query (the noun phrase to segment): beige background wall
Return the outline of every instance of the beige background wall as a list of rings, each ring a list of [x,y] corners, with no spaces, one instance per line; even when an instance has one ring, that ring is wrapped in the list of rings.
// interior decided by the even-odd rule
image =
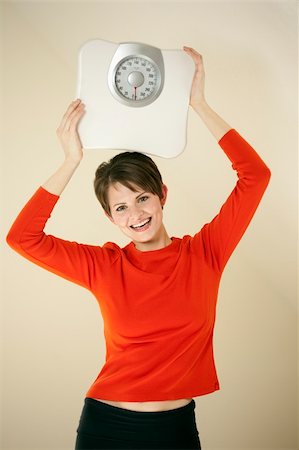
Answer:
[[[62,153],[55,132],[62,115],[75,93],[78,48],[88,39],[99,38],[116,42],[141,41],[166,49],[192,46],[203,54],[206,71],[206,97],[212,107],[253,145],[272,171],[271,183],[248,230],[227,265],[220,288],[215,336],[215,355],[221,390],[211,395],[195,398],[198,429],[204,450],[229,449],[297,449],[297,305],[296,301],[297,257],[296,249],[297,211],[297,2],[167,2],[83,2],[1,2],[3,52],[1,59],[4,131],[1,149],[2,236],[1,245],[3,259],[2,300],[3,333],[2,378],[2,449],[70,450],[74,447],[76,430],[86,391],[102,367],[105,355],[102,321],[96,301],[88,291],[55,276],[21,258],[7,247],[4,239],[10,225],[25,202],[62,161]],[[170,235],[193,234],[214,217],[233,188],[236,180],[229,161],[191,107],[188,122],[188,144],[184,154],[172,160],[155,159],[170,190],[165,213],[165,223]],[[110,240],[126,245],[127,241],[104,216],[93,192],[92,181],[97,164],[117,153],[112,150],[86,151],[85,158],[63,195],[47,228],[48,232],[67,239],[100,244]]]

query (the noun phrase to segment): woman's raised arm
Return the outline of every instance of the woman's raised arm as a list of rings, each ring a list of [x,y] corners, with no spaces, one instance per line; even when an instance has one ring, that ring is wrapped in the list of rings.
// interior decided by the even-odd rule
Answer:
[[[270,170],[258,154],[244,138],[218,115],[206,102],[204,94],[204,72],[202,56],[193,49],[184,47],[185,51],[193,58],[196,68],[190,95],[190,105],[199,115],[219,144],[232,164],[232,168],[237,172],[238,180],[233,190],[222,206],[219,212],[210,223],[205,224],[200,231],[193,238],[192,245],[205,255],[207,262],[216,269],[222,272],[227,262],[247,228],[256,210],[267,187],[271,176]]]
[[[59,196],[62,192],[70,180],[81,161],[83,157],[83,151],[81,142],[77,130],[77,126],[84,112],[84,105],[79,98],[71,103],[63,117],[57,130],[57,134],[64,151],[65,158],[63,164],[58,169],[42,186],[46,190],[51,193]]]
[[[200,117],[218,142],[232,127],[226,122],[207,104],[204,93],[205,81],[205,74],[202,55],[201,55],[191,47],[183,47],[184,51],[192,58],[195,64],[195,71],[191,88],[189,104]]]

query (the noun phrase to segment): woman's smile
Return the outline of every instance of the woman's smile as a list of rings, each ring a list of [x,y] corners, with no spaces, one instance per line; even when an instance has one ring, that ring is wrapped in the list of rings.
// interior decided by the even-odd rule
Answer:
[[[150,218],[143,221],[135,225],[134,225],[129,226],[135,230],[133,231],[140,232],[144,231],[148,229],[149,229],[151,221],[151,216]]]

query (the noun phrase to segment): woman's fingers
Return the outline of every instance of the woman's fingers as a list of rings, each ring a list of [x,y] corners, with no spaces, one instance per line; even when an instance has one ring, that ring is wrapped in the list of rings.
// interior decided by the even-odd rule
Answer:
[[[62,118],[59,128],[57,130],[57,135],[64,151],[66,157],[75,161],[79,161],[83,158],[83,153],[82,144],[78,133],[77,128],[78,123],[84,112],[85,106],[79,98],[70,104]]]
[[[190,99],[189,104],[194,107],[198,104],[204,100],[204,84],[205,76],[202,55],[192,48],[183,46],[183,48],[186,52],[193,60],[195,64],[195,70],[192,83],[190,94]]]
[[[202,55],[195,50],[193,48],[184,46],[183,48],[193,59],[196,64],[200,62],[202,59]]]
[[[85,107],[86,106],[82,103],[81,103],[74,109],[76,110],[72,111],[66,123],[66,129],[69,131],[75,131],[75,130],[80,119],[84,111]]]
[[[71,123],[73,117],[77,115],[80,111],[81,113],[83,108],[80,98],[71,103],[63,116],[60,124],[57,130],[57,133],[61,133],[64,131],[68,131],[70,127],[70,123]]]
[[[76,107],[80,104],[80,100],[78,99],[77,99],[70,104],[62,118],[60,126],[62,129],[65,125],[66,121],[67,121],[69,116]]]
[[[69,131],[73,120],[78,114],[82,112],[83,108],[83,103],[82,105],[81,100],[77,100],[79,101],[75,101],[73,105],[71,104],[67,111],[63,120],[64,122],[63,128],[65,131]]]
[[[183,46],[183,48],[190,57],[192,57],[193,60],[196,66],[195,76],[198,77],[200,72],[204,72],[203,64],[203,60],[202,55],[192,48]]]
[[[200,55],[201,56],[197,51],[190,47],[184,46],[183,49],[189,52],[193,53],[197,55]]]

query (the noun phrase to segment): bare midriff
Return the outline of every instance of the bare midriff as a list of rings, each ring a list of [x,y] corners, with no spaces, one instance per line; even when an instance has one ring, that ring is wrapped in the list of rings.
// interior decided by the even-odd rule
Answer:
[[[178,408],[185,406],[191,402],[193,398],[186,399],[170,400],[164,401],[142,402],[123,402],[103,400],[98,398],[94,400],[100,401],[109,405],[118,407],[119,408],[127,409],[132,411],[145,412],[153,412],[166,411]]]

